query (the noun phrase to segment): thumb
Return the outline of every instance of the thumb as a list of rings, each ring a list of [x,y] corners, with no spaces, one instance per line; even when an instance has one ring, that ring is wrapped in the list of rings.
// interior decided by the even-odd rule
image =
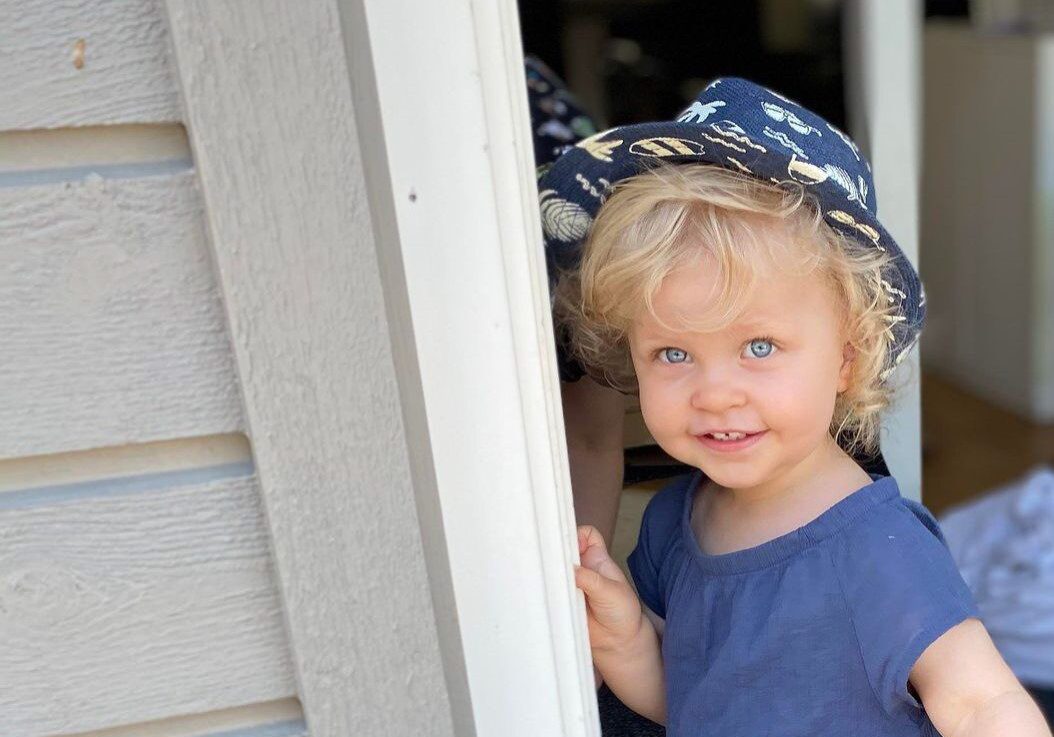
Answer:
[[[600,575],[603,579],[621,582],[626,580],[624,573],[614,559],[602,547],[594,546],[587,550],[581,559],[581,566],[594,571]]]
[[[588,597],[594,597],[603,598],[606,594],[610,595],[611,589],[614,585],[612,581],[605,577],[595,570],[578,565],[574,567],[575,585],[584,592]]]

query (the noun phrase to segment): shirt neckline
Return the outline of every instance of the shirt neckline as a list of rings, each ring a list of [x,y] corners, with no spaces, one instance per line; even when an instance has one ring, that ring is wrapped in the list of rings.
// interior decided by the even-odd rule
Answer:
[[[798,528],[754,547],[718,555],[710,555],[703,552],[691,529],[690,518],[695,496],[705,477],[701,471],[696,471],[688,487],[682,508],[681,530],[691,555],[705,572],[723,575],[761,569],[782,561],[832,535],[863,515],[870,508],[900,496],[899,488],[894,477],[871,474],[872,483],[859,489],[830,507],[813,520]]]

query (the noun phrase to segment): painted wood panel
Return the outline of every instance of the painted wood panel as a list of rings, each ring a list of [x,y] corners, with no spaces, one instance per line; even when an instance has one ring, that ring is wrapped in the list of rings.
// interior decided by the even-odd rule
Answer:
[[[4,103],[0,108],[0,130],[19,130],[120,123],[175,122],[181,119],[180,103],[171,75],[166,27],[157,0],[0,0],[0,90],[4,90]]]
[[[250,463],[3,492],[0,499],[0,733],[27,737],[84,731],[295,696],[293,672],[268,549],[268,535]]]
[[[294,4],[280,0],[168,0],[167,5],[190,135],[207,204],[207,214],[242,382],[254,453],[258,465],[306,721],[314,736],[471,734],[454,730],[447,683],[457,677],[460,643],[450,642],[444,663],[435,612],[452,622],[456,614],[444,590],[445,553],[441,541],[427,571],[414,494],[431,495],[425,462],[411,469],[391,345],[399,339],[389,329],[376,252],[395,248],[394,242],[376,242],[371,224],[370,200],[388,195],[379,184],[368,189],[360,150],[377,148],[375,140],[359,138],[356,109],[339,12],[359,12],[358,3],[318,2]]]
[[[0,187],[0,329],[4,341],[0,357],[0,458],[242,430],[242,411],[224,316],[212,268],[202,218],[202,206],[192,169],[156,175],[109,179],[92,172],[76,180],[28,187]],[[153,171],[143,164],[135,173]]]

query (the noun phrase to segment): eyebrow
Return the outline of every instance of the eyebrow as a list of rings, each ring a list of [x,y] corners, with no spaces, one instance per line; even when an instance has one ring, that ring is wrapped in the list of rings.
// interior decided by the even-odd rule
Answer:
[[[795,322],[775,316],[759,316],[748,320],[735,322],[725,328],[735,330],[741,333],[781,332],[793,329]],[[678,340],[691,331],[671,332],[660,326],[656,326],[640,330],[638,336],[640,340],[646,341]]]
[[[676,332],[672,332],[660,327],[649,328],[643,329],[638,329],[637,335],[638,340],[648,342],[674,342],[683,338],[687,331]]]
[[[794,327],[795,323],[784,318],[773,316],[766,316],[749,320],[735,325],[744,331],[767,330],[785,330]]]

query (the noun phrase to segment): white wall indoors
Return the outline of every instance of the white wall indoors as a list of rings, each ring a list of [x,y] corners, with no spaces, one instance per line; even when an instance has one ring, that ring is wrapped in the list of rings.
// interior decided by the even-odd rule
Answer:
[[[921,348],[924,366],[997,405],[1037,422],[1054,422],[1054,35],[981,35],[965,22],[930,22],[924,36],[924,121],[921,270],[929,298],[929,322]]]

